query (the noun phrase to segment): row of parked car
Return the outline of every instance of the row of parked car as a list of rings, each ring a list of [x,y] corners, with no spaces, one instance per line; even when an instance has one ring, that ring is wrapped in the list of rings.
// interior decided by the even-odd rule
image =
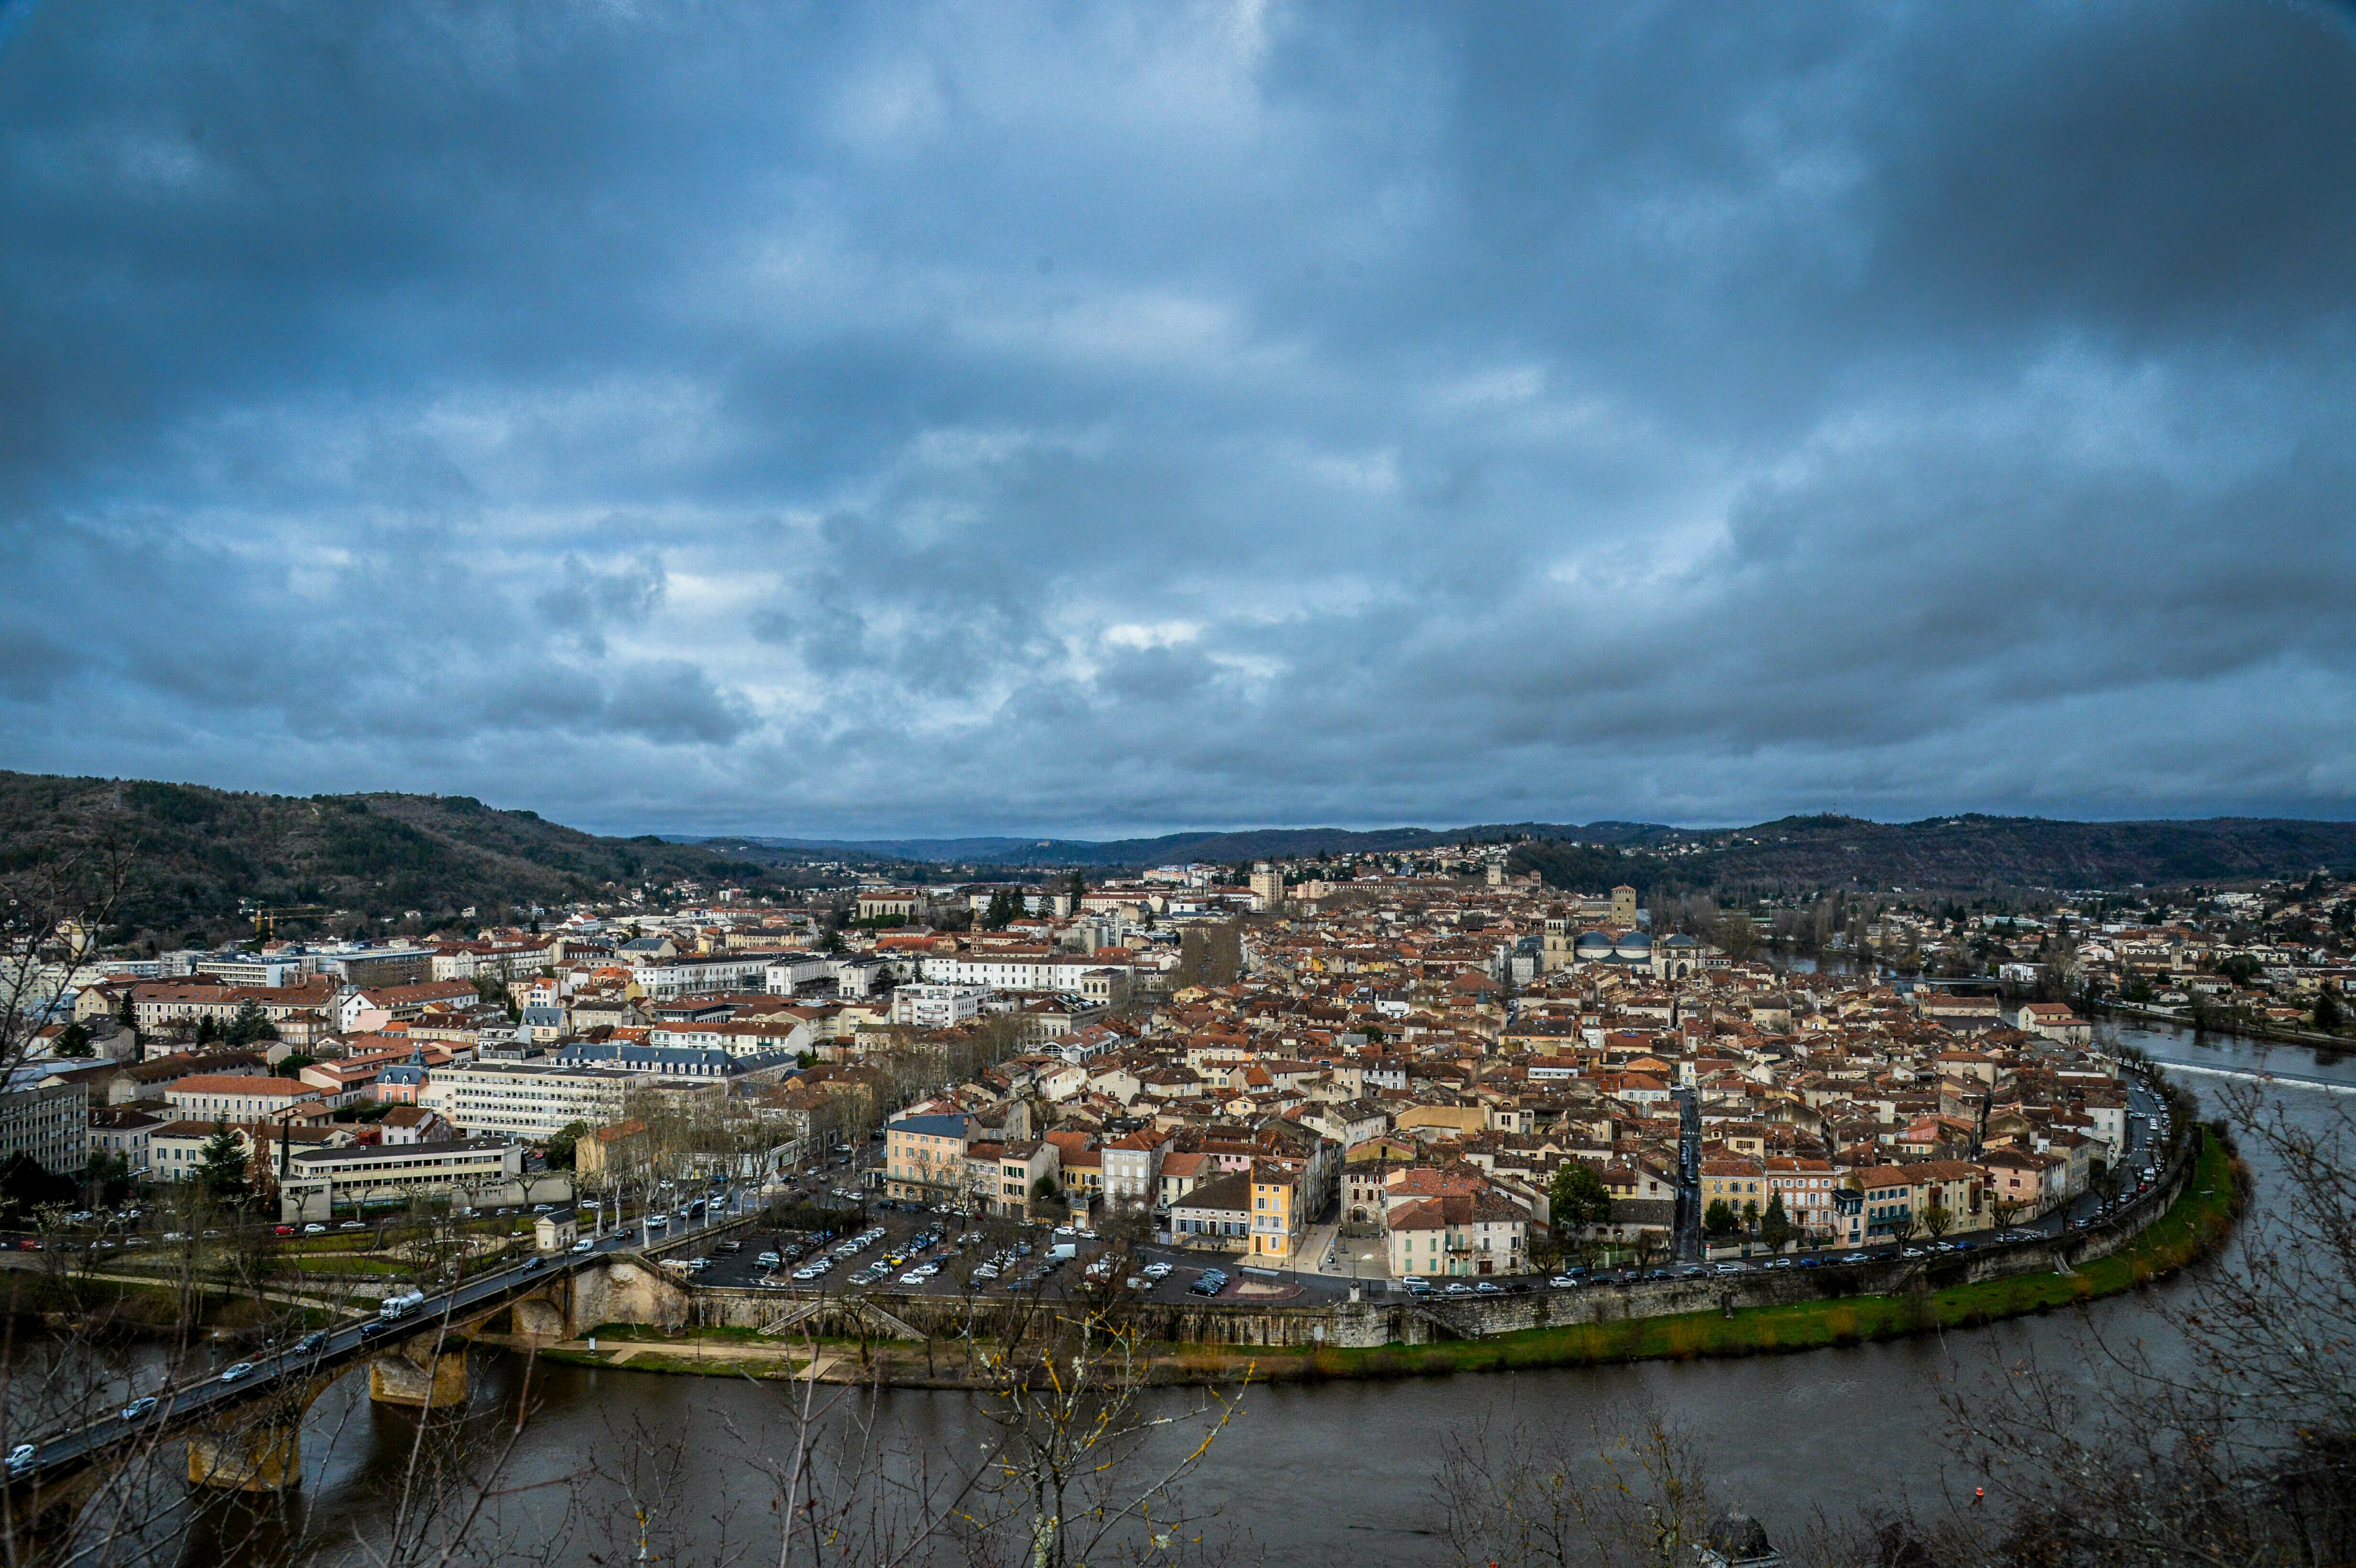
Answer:
[[[817,1279],[836,1267],[839,1261],[847,1261],[884,1239],[886,1232],[882,1227],[872,1227],[842,1241],[829,1252],[814,1257],[793,1271],[791,1278],[805,1282]],[[821,1233],[820,1242],[830,1238]],[[764,1253],[764,1261],[772,1254]]]

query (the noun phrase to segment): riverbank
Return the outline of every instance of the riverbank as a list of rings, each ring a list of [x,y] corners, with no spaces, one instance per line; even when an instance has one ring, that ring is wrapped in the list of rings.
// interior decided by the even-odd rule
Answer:
[[[2070,1272],[2021,1275],[1942,1288],[1540,1328],[1477,1339],[1365,1349],[1155,1345],[1143,1348],[1148,1377],[1158,1384],[1374,1379],[1771,1354],[1846,1346],[1980,1325],[2083,1304],[2139,1287],[2189,1266],[2226,1240],[2247,1200],[2247,1177],[2221,1139],[2210,1136],[2174,1204],[2127,1246]],[[896,1386],[952,1389],[970,1386],[958,1343],[828,1339],[806,1346],[739,1328],[702,1328],[674,1335],[649,1327],[611,1324],[584,1339],[542,1348],[542,1358],[576,1365],[691,1375],[787,1380],[813,1376],[829,1382],[877,1381]]]
[[[2356,1037],[2263,1024],[2229,1013],[2217,1013],[2197,1022],[2189,1010],[2106,999],[2084,1005],[2093,1014],[2148,1025],[2163,1025],[2183,1031],[2196,1039],[2204,1034],[2301,1047],[2320,1051],[2340,1052],[2356,1051]]]

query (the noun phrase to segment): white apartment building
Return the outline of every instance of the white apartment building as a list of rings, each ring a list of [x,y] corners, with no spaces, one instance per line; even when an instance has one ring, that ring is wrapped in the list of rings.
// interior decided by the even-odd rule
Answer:
[[[764,975],[765,988],[769,994],[791,996],[801,987],[834,977],[836,973],[836,960],[829,955],[805,951],[767,955]]]
[[[989,993],[987,987],[972,985],[921,983],[899,987],[893,995],[891,1021],[924,1028],[950,1028],[977,1018]]]
[[[1087,957],[1067,955],[926,955],[921,962],[921,978],[927,983],[976,987],[1008,992],[1089,995],[1088,977],[1095,975],[1099,997],[1108,989],[1113,970]]]
[[[634,977],[647,997],[657,1000],[684,996],[738,991],[759,991],[767,987],[767,971],[773,959],[767,955],[681,957],[659,960],[637,966]]]
[[[648,1030],[648,1043],[656,1047],[724,1051],[735,1056],[796,1056],[813,1048],[813,1036],[808,1024],[798,1021],[757,1020],[745,1022],[659,1025]]]
[[[575,1122],[599,1126],[619,1120],[625,1096],[631,1088],[657,1082],[656,1074],[530,1063],[475,1062],[432,1070],[416,1101],[468,1135],[506,1134],[527,1139],[541,1139]]]

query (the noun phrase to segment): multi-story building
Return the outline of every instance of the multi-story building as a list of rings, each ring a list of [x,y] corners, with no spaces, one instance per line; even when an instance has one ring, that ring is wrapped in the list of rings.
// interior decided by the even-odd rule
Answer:
[[[625,1097],[633,1088],[657,1083],[655,1074],[530,1062],[471,1062],[433,1070],[413,1102],[431,1109],[468,1135],[504,1134],[535,1141],[578,1122],[594,1127],[619,1121]]]
[[[592,1067],[648,1074],[662,1080],[695,1080],[720,1083],[773,1083],[795,1069],[795,1059],[776,1054],[740,1053],[720,1049],[600,1043],[580,1043],[567,1047],[555,1057],[558,1065]]]
[[[1157,1200],[1161,1161],[1170,1146],[1167,1135],[1141,1129],[1106,1142],[1100,1149],[1105,1196],[1114,1204],[1150,1205]]]
[[[522,1180],[524,1149],[520,1143],[500,1138],[479,1137],[431,1143],[405,1142],[304,1150],[292,1155],[280,1190],[282,1218],[289,1221],[327,1219],[336,1205],[408,1198],[419,1192],[458,1194],[476,1203],[513,1200],[513,1191]]]
[[[1222,1245],[1241,1251],[1250,1245],[1252,1214],[1252,1178],[1248,1170],[1218,1176],[1194,1185],[1174,1199],[1171,1206],[1172,1238],[1183,1244]]]
[[[330,1111],[322,1087],[294,1079],[224,1074],[199,1074],[181,1079],[166,1089],[165,1099],[175,1117],[199,1120],[236,1121],[267,1119],[288,1114],[305,1120],[326,1116]]]
[[[135,1106],[96,1106],[89,1112],[89,1154],[121,1157],[133,1177],[145,1177],[150,1163],[150,1136],[168,1119]]]
[[[891,1198],[937,1202],[961,1198],[972,1189],[966,1164],[969,1119],[961,1114],[907,1116],[885,1125],[885,1181]]]
[[[705,956],[678,956],[641,965],[635,970],[634,978],[646,997],[656,999],[736,991],[763,991],[766,985],[766,972],[771,960],[767,954]]]
[[[40,1085],[47,1070],[37,1064],[19,1069],[0,1095],[0,1162],[23,1153],[52,1174],[79,1174],[88,1165],[90,1088],[82,1081]]]
[[[315,973],[332,976],[347,986],[360,988],[397,987],[431,980],[435,955],[431,950],[390,947],[357,949],[312,955],[307,960]]]
[[[1943,1234],[1964,1234],[1993,1226],[1988,1171],[1976,1165],[1960,1161],[1925,1161],[1855,1170],[1846,1180],[1849,1200],[1837,1208],[1842,1243],[1860,1244],[1890,1237],[1927,1235],[1935,1223]],[[1944,1218],[1930,1220],[1934,1210]]]
[[[902,987],[893,994],[892,1021],[928,1029],[951,1029],[979,1016],[989,991],[980,985],[928,982]]]
[[[1301,1184],[1302,1168],[1299,1161],[1271,1158],[1254,1160],[1250,1172],[1252,1209],[1249,1251],[1253,1256],[1272,1259],[1290,1258],[1297,1249],[1298,1228],[1301,1221]]]
[[[1526,1271],[1529,1214],[1516,1204],[1494,1192],[1448,1194],[1412,1201],[1392,1210],[1387,1221],[1390,1272],[1396,1276],[1464,1276],[1515,1274]]]
[[[129,990],[135,1026],[145,1033],[161,1033],[209,1018],[217,1026],[231,1022],[248,1004],[257,1007],[264,1019],[284,1030],[291,1020],[327,1008],[337,989],[333,980],[316,977],[283,987],[236,987],[214,984],[164,981],[138,983]]]
[[[967,1147],[967,1169],[970,1193],[986,1212],[1029,1219],[1034,1196],[1042,1180],[1052,1182],[1060,1175],[1060,1152],[1055,1145],[1041,1138],[1002,1142],[969,1141]]]
[[[149,1163],[148,1180],[176,1184],[194,1179],[203,1168],[205,1147],[225,1130],[232,1135],[247,1161],[250,1177],[273,1182],[281,1165],[290,1166],[294,1150],[346,1146],[355,1141],[350,1128],[334,1125],[294,1125],[284,1122],[235,1122],[220,1119],[178,1119],[153,1127],[147,1136]]]
[[[903,889],[865,891],[857,896],[856,915],[859,920],[913,919],[925,903],[925,896],[920,891]]]
[[[1098,972],[1096,988],[1099,997],[1109,994],[1115,971],[1093,957],[1037,950],[927,955],[921,961],[921,978],[926,982],[1018,993],[1089,995],[1088,976]]]

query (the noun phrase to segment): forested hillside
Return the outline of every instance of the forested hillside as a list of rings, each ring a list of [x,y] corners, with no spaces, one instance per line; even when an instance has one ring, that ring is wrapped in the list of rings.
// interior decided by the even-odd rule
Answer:
[[[126,939],[166,944],[215,940],[252,929],[240,916],[241,900],[275,905],[320,904],[346,915],[289,930],[380,931],[415,910],[431,924],[472,905],[485,922],[507,917],[512,906],[553,905],[650,881],[776,883],[780,870],[698,846],[598,837],[544,821],[532,812],[492,810],[471,797],[380,794],[298,797],[228,792],[193,785],[0,773],[0,866],[16,866],[59,839],[79,838],[122,846],[133,854],[133,880],[120,912]]]
[[[1537,870],[1555,887],[1596,891],[1622,881],[1644,891],[1712,889],[1755,890],[1834,888],[1922,891],[2124,888],[2302,877],[2319,867],[2340,872],[2356,865],[2356,823],[2249,818],[2104,823],[1971,815],[1893,825],[1831,816],[1786,818],[1733,831],[1654,831],[1619,848],[1599,848],[1542,837],[1516,848],[1512,864],[1519,870]]]

